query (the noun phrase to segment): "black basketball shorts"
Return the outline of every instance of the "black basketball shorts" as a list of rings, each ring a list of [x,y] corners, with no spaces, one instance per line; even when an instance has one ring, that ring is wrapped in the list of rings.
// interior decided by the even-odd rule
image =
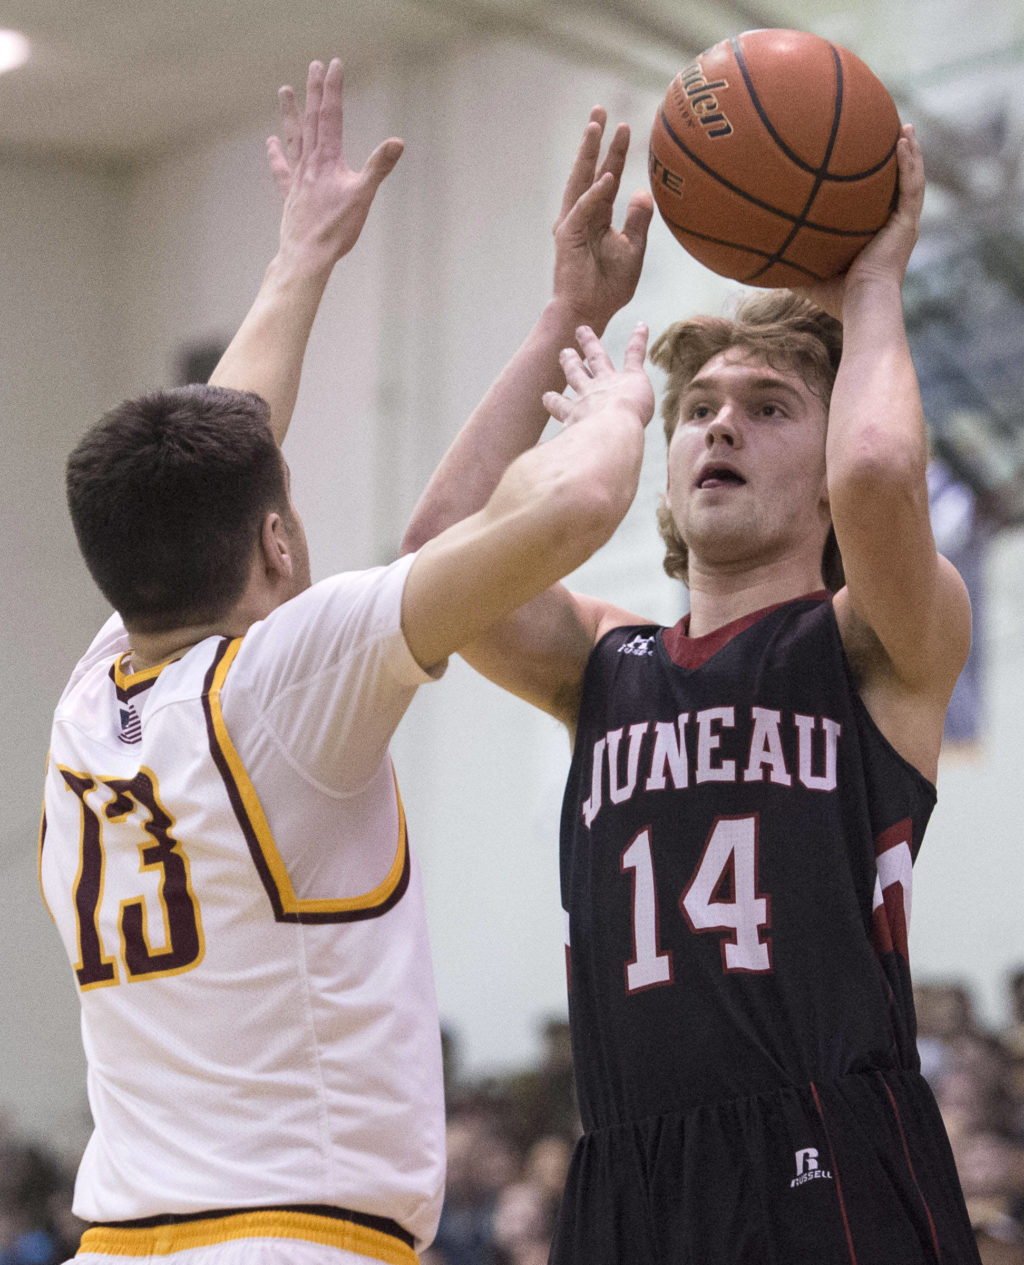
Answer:
[[[574,1152],[551,1254],[552,1265],[980,1265],[943,1123],[928,1084],[916,1072],[873,1071],[846,1076],[832,1083],[785,1087],[771,1094],[716,1102],[687,1111],[586,1133]]]

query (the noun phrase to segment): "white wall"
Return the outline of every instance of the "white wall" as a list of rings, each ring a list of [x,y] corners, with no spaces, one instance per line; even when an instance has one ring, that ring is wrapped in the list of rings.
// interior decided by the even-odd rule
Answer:
[[[0,1115],[10,1112],[55,1134],[80,1132],[82,1071],[73,980],[59,941],[43,909],[36,880],[36,850],[50,712],[86,633],[105,617],[104,606],[79,560],[64,506],[62,462],[79,432],[109,404],[122,294],[115,250],[122,205],[119,181],[111,174],[36,163],[24,157],[0,156],[0,296],[0,420],[4,429],[0,534],[2,546],[0,696],[2,700],[0,810]]]
[[[183,344],[232,333],[275,246],[277,202],[263,169],[263,138],[274,124],[271,109],[245,133],[206,140],[125,177],[0,162],[3,414],[10,438],[5,474],[4,651],[4,780],[0,796],[0,873],[3,879],[0,1107],[54,1138],[73,1138],[84,1098],[70,973],[34,889],[34,851],[46,718],[72,660],[104,613],[78,562],[62,507],[60,461],[82,426],[121,396],[170,381]],[[612,78],[513,44],[450,47],[444,61],[393,63],[371,81],[349,77],[346,116],[350,157],[359,161],[383,135],[400,134],[409,146],[357,247],[332,282],[314,335],[288,453],[318,575],[391,557],[415,497],[459,424],[529,327],[548,292],[552,255],[550,233],[568,163],[593,102],[633,124],[635,139],[624,190],[640,185],[654,98]],[[424,867],[442,1015],[460,1036],[468,1071],[518,1064],[533,1056],[539,1021],[564,1010],[563,935],[558,891],[557,818],[569,749],[557,725],[478,679],[456,660],[443,683],[421,691],[393,747],[415,847]],[[973,762],[944,765],[937,813],[918,871],[913,938],[918,975],[956,973],[979,983],[995,1015],[1003,970],[1024,958],[1016,895],[1022,887],[1017,848],[1024,675],[1021,671],[1022,546],[1019,536],[1000,545],[991,566],[993,602],[989,737]],[[662,577],[652,511],[661,479],[663,444],[653,426],[642,490],[614,545],[579,573],[578,585],[669,623],[683,611],[685,595]],[[656,222],[640,291],[608,333],[616,352],[641,314],[656,329],[689,312],[720,308],[730,288],[692,264]]]

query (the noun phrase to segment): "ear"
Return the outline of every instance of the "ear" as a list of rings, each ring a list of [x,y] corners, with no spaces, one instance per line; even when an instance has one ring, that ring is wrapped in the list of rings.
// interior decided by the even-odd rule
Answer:
[[[819,504],[824,510],[831,523],[831,512],[827,473],[822,477],[822,480],[819,497]]]
[[[293,560],[287,534],[282,517],[277,511],[271,511],[265,517],[261,525],[260,538],[260,554],[263,567],[268,578],[290,579],[293,572]]]

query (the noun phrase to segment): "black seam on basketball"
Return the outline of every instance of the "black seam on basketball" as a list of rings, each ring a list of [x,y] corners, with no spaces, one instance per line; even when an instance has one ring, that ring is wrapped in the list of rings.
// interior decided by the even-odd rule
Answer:
[[[786,250],[806,224],[810,210],[820,190],[822,182],[821,172],[827,170],[830,159],[835,147],[842,110],[844,81],[841,60],[835,47],[829,43],[829,48],[833,57],[836,77],[833,107],[833,118],[829,137],[821,166],[814,175],[814,181],[799,218],[794,222],[789,234],[767,262],[747,280],[752,281],[761,276],[776,263],[784,261]],[[753,88],[748,84],[748,88],[753,99]]]
[[[800,158],[775,130],[767,113],[763,108],[755,90],[736,37],[732,37],[730,41],[738,67],[743,77],[751,103],[772,140],[785,156],[806,173],[814,175],[823,181],[841,183],[862,180],[882,170],[890,160],[896,148],[895,141],[884,157],[874,165],[863,170],[847,174],[840,174],[827,171],[828,158],[834,146],[834,137],[830,141],[824,163],[816,167]],[[842,71],[835,46],[828,44],[837,64],[837,73],[841,82]]]
[[[744,80],[751,103],[771,139],[787,158],[807,173],[818,177],[823,170],[827,170],[827,161],[831,146],[827,148],[824,164],[813,165],[803,159],[790,148],[775,129],[766,110],[764,109],[754,86],[739,44],[738,37],[732,37],[730,43],[739,69]],[[829,48],[835,51],[830,43]]]
[[[668,137],[689,160],[706,175],[738,196],[779,218],[793,222],[797,221],[797,216],[758,198],[735,185],[699,158],[674,131],[663,108],[660,113],[662,125]],[[806,220],[806,226],[820,232],[841,236],[870,236],[877,232],[880,225],[859,229],[839,229]]]
[[[692,237],[711,244],[725,247],[763,258],[771,260],[770,253],[748,245],[717,238],[677,224],[662,213],[662,218],[669,227],[687,236]],[[804,274],[814,280],[825,280],[825,278],[803,265],[790,260],[774,261],[783,262],[786,266]],[[763,272],[765,268],[760,268],[752,275],[757,276]],[[743,278],[744,284],[749,279]],[[867,237],[871,234],[862,234]]]

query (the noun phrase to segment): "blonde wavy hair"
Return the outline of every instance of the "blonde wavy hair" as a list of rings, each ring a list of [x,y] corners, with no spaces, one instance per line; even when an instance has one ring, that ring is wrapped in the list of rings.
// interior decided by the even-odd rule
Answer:
[[[748,295],[737,305],[733,319],[703,315],[675,323],[662,333],[650,349],[650,360],[668,374],[661,410],[666,439],[669,443],[679,420],[679,400],[701,367],[716,354],[735,348],[763,358],[771,367],[780,372],[796,372],[828,408],[842,349],[842,324],[803,297],[792,292],[772,290]],[[662,496],[657,511],[658,528],[667,549],[663,565],[668,576],[687,582],[688,550],[675,525],[666,497]],[[842,561],[834,531],[830,528],[822,556],[822,577],[830,592],[837,592],[845,582]]]

